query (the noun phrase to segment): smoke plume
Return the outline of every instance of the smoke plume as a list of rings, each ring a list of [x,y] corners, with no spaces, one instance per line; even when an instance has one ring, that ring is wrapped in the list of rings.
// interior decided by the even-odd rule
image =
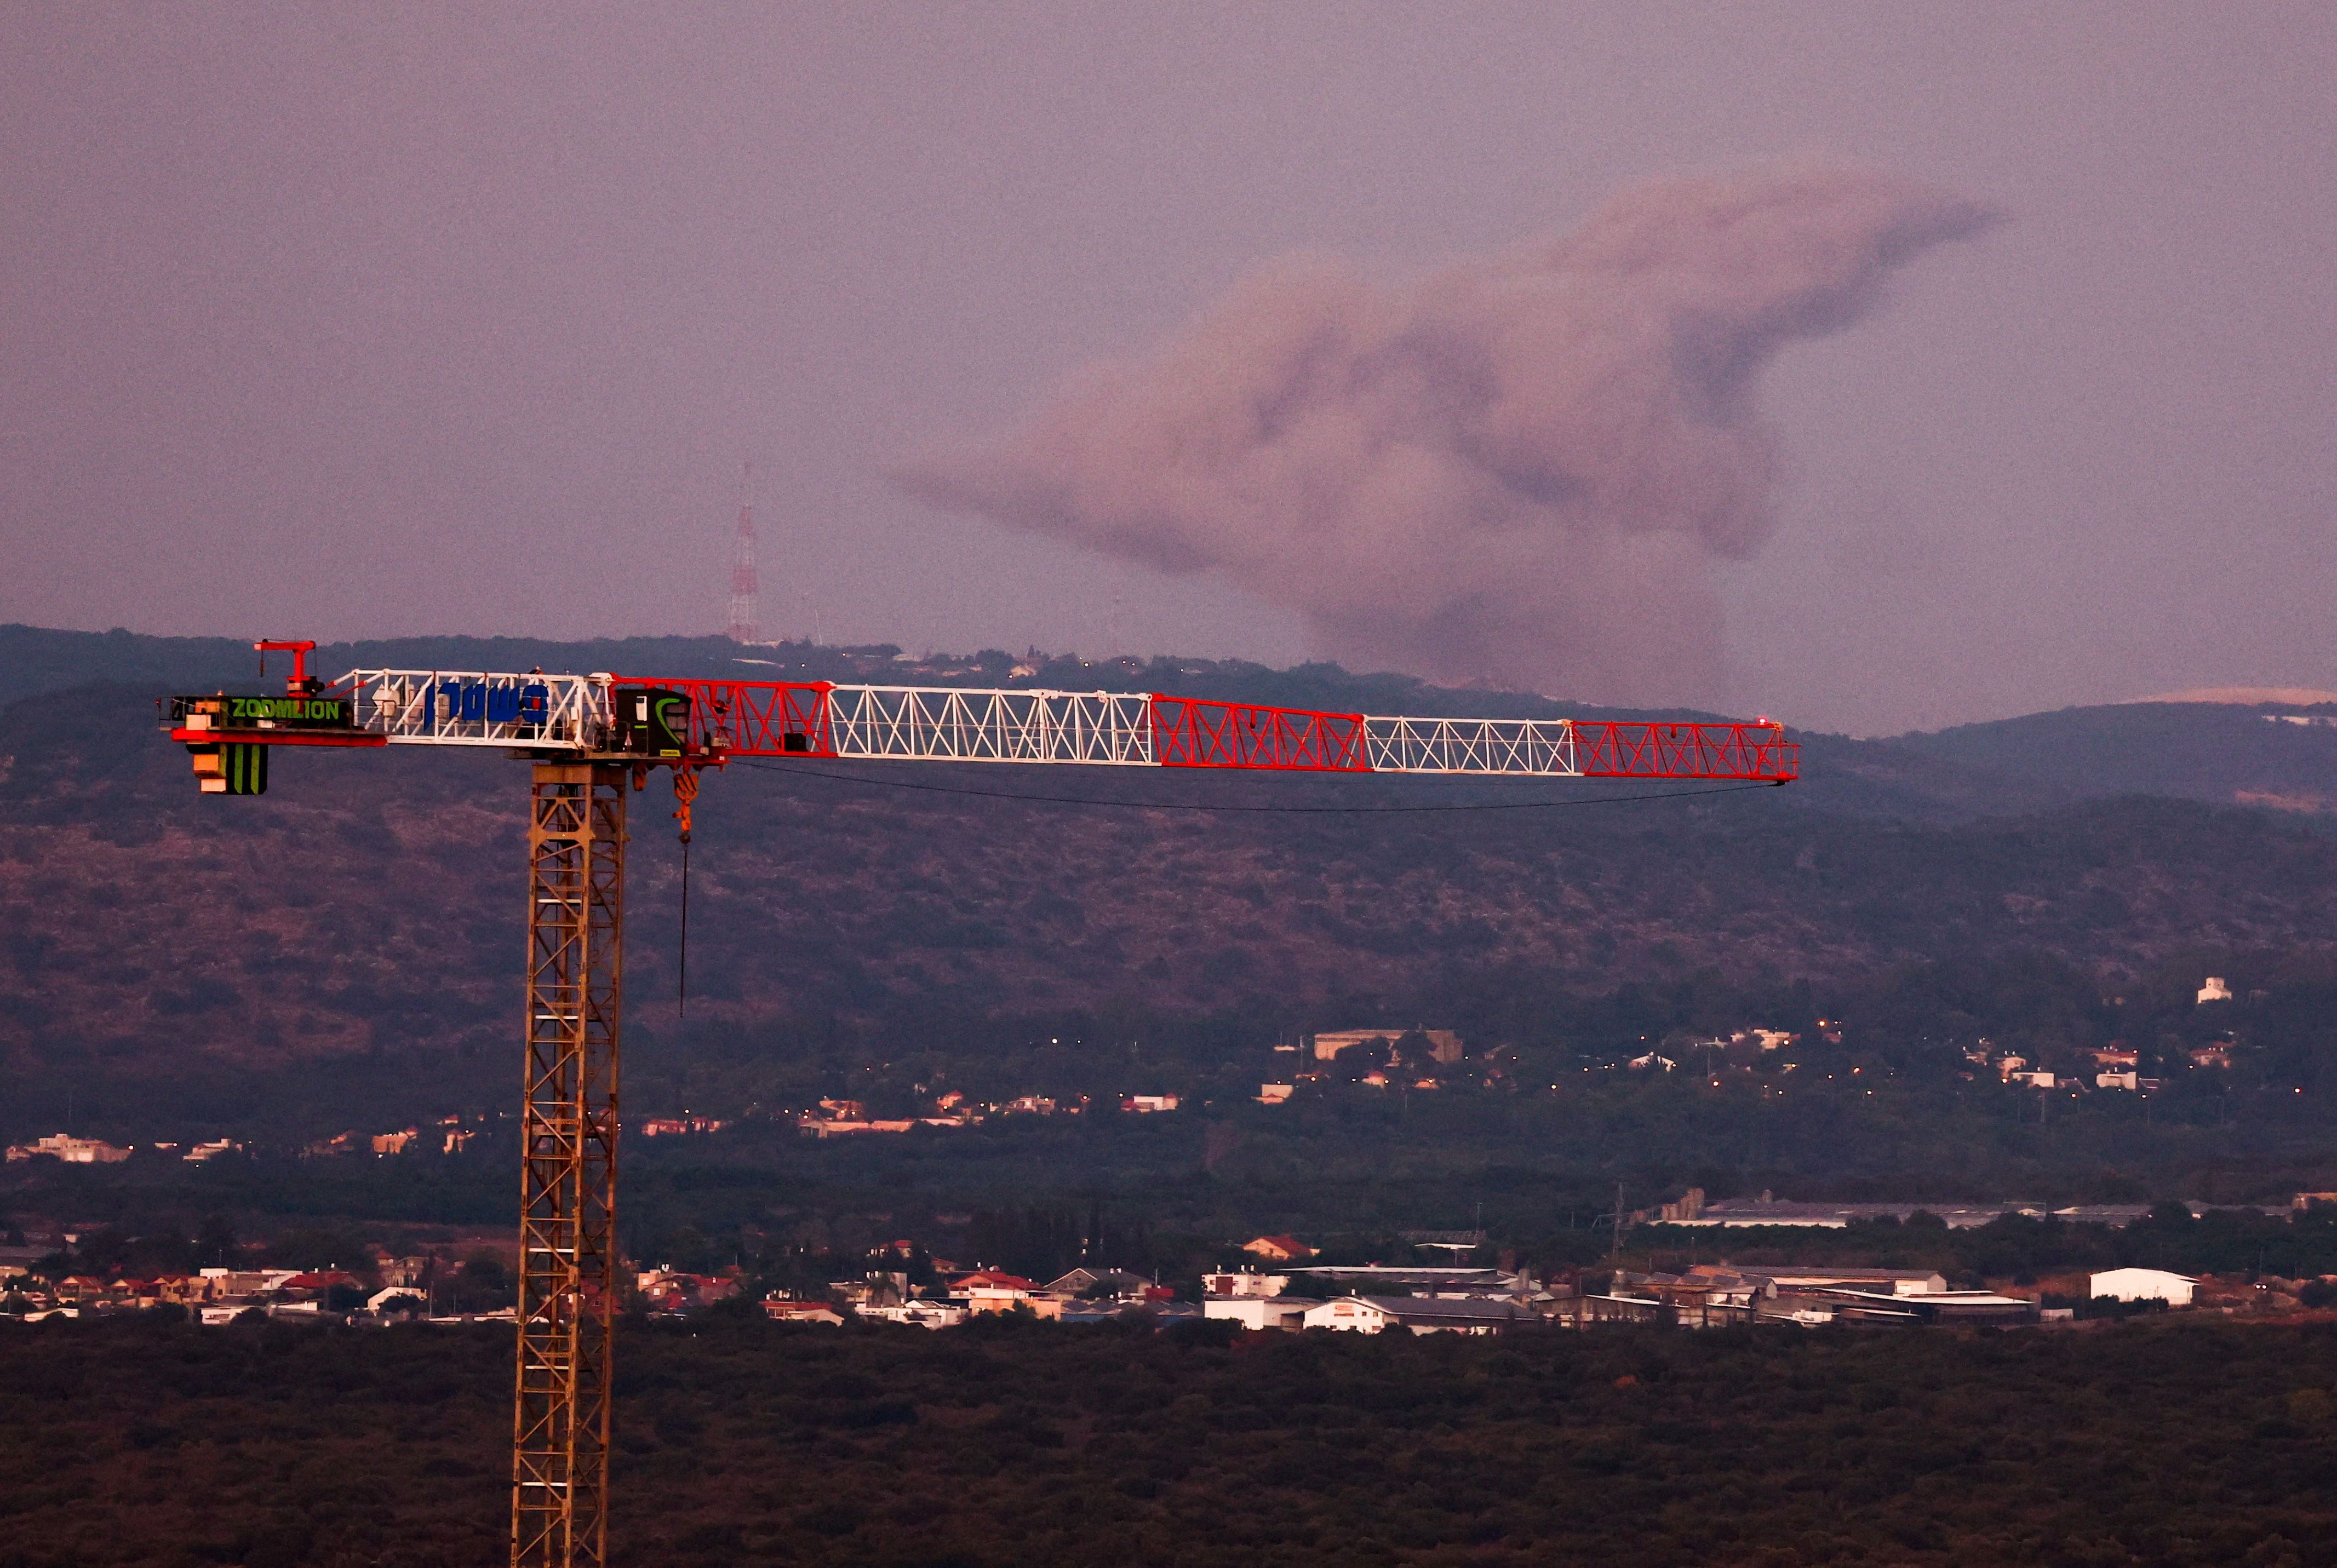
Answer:
[[[1973,233],[1990,220],[1984,209],[1939,191],[1874,172],[1825,170],[1662,182],[1619,196],[1570,234],[1448,266],[1401,288],[1377,287],[1333,260],[1289,258],[1255,273],[1147,364],[1090,367],[1012,437],[917,463],[901,478],[921,498],[1177,572],[1213,572],[1300,615],[1318,652],[1348,664],[1611,702],[1713,701],[1722,691],[1721,615],[1708,565],[1750,555],[1771,533],[1777,441],[1754,407],[1755,375],[1785,342],[1844,328],[1872,308],[1889,273],[1930,246]]]

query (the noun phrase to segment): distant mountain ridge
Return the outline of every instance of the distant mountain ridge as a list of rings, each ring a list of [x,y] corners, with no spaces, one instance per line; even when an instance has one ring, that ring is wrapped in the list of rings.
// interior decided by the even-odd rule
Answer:
[[[914,1019],[918,1029],[1116,1007],[1296,1029],[1320,1017],[1494,1018],[1532,998],[1706,972],[1745,979],[1848,977],[1912,960],[2031,950],[2109,971],[2219,952],[2326,950],[2337,942],[2337,834],[2321,833],[2337,726],[2278,723],[2250,708],[2152,705],[2072,710],[1883,742],[1804,736],[1804,781],[1791,788],[1679,792],[1646,786],[963,765],[736,765],[702,794],[692,854],[689,1017],[738,1032],[820,1029],[822,1018]],[[283,754],[261,799],[199,796],[184,753],[154,734],[152,699],[175,687],[256,679],[250,651],[235,644],[2,630],[17,699],[0,707],[0,1094],[62,1074],[104,1073],[161,1083],[200,1071],[363,1058],[393,1074],[409,1052],[500,1071],[519,987],[525,770],[488,753]],[[376,658],[451,669],[536,665],[680,675],[778,668],[819,677],[1159,689],[1351,711],[1559,713],[1546,698],[1437,689],[1398,677],[1195,660],[902,659],[891,648],[753,649],[712,638],[572,644],[452,640],[334,650],[327,670]],[[680,870],[661,780],[633,803],[627,982],[638,1019],[671,1018]]]
[[[2210,703],[2251,706],[2278,705],[2308,707],[2337,705],[2337,692],[2310,687],[2216,687],[2198,688],[2128,699],[2135,703]]]

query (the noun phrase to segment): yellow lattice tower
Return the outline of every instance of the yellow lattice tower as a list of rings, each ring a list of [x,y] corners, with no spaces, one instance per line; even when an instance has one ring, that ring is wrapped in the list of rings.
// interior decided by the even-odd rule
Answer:
[[[618,1134],[618,1081],[627,769],[620,765],[541,762],[534,768],[529,841],[530,888],[527,1028],[512,1549],[513,1568],[563,1568],[606,1563],[606,1508],[612,1325],[618,1293],[613,1201]]]

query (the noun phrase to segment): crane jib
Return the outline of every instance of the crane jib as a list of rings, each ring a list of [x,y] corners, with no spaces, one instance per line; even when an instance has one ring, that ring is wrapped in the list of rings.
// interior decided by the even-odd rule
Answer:
[[[1684,778],[1785,783],[1798,776],[1798,748],[1774,722],[1393,716],[1326,712],[1158,694],[855,686],[821,683],[619,679],[611,708],[625,713],[624,693],[655,690],[688,697],[686,756],[1047,763],[1343,773],[1391,773],[1626,779]]]
[[[1775,722],[1400,716],[1339,713],[1164,694],[865,686],[827,683],[373,669],[349,672],[325,696],[179,698],[173,705],[174,736],[208,743],[468,745],[690,767],[749,757],[1017,763],[1334,773],[1641,780],[1687,779],[1785,783],[1798,777],[1798,748]]]

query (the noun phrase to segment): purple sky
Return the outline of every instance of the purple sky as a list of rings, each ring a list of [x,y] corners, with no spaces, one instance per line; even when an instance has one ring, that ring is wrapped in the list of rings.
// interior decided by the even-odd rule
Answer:
[[[2007,224],[1905,268],[1875,316],[1843,335],[1787,346],[1758,393],[1786,454],[1778,531],[1755,560],[1719,568],[1732,706],[1871,733],[2204,685],[2337,685],[2337,10],[2320,6],[1626,4],[512,9],[14,6],[0,20],[0,620],[166,632],[340,637],[459,631],[576,635],[719,629],[738,460],[760,470],[766,631],[941,648],[1022,644],[1296,659],[1307,652],[1295,615],[1206,578],[1171,578],[915,502],[885,475],[923,452],[1010,430],[1086,363],[1148,354],[1267,257],[1318,250],[1389,282],[1576,223],[1611,196],[1653,179],[1780,161],[1850,162],[1932,182],[2003,209]]]

